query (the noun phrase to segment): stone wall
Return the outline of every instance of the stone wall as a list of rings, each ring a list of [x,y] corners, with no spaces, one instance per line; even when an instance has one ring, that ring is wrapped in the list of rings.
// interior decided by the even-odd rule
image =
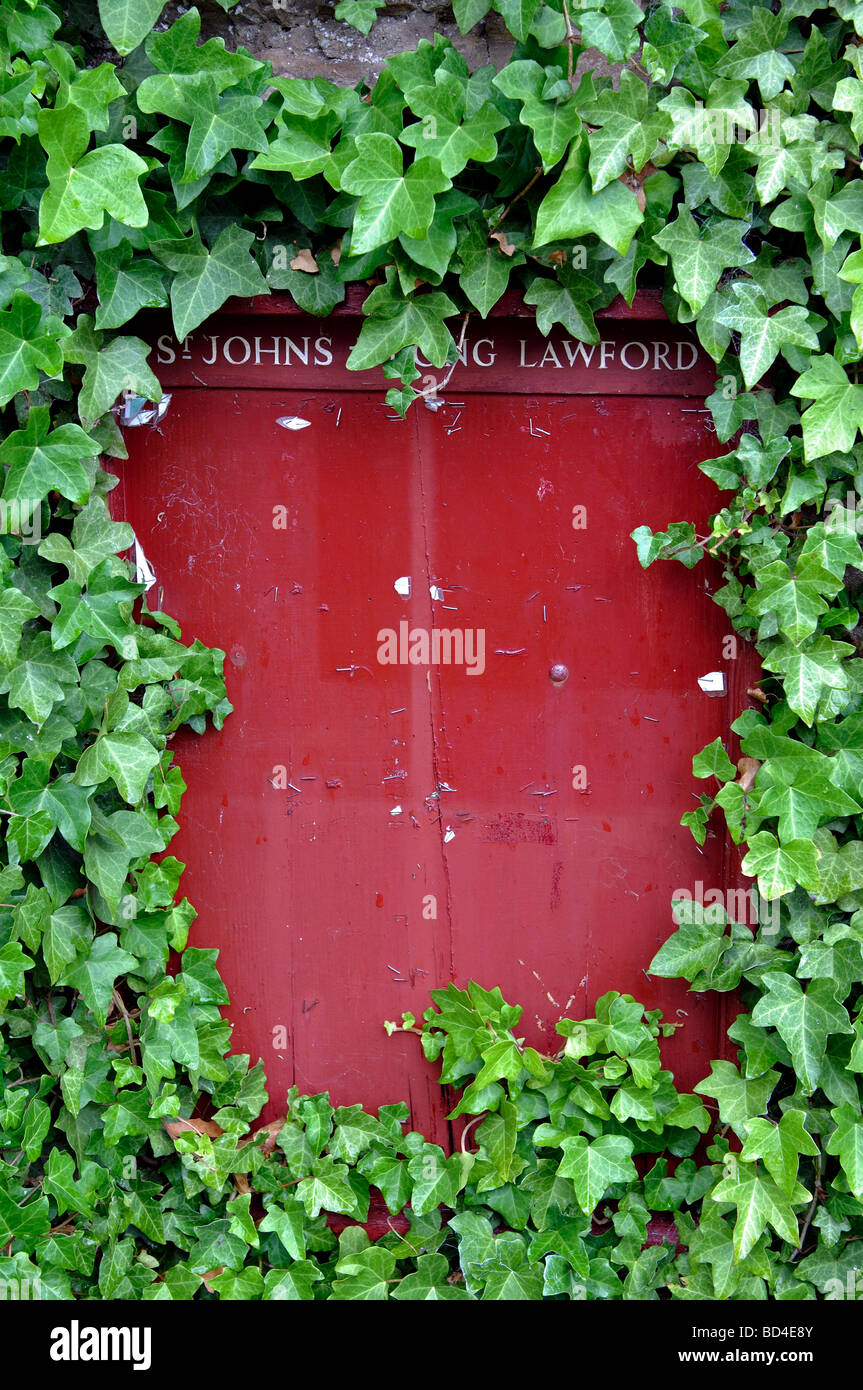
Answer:
[[[227,13],[213,0],[197,0],[202,17],[201,39],[222,35],[230,48],[243,46],[258,57],[270,61],[277,75],[304,77],[322,75],[341,85],[353,85],[363,79],[374,79],[389,56],[414,48],[421,39],[432,39],[436,31],[448,37],[465,56],[471,70],[491,62],[498,68],[505,64],[513,50],[513,41],[499,16],[491,13],[466,36],[462,36],[453,18],[451,0],[389,0],[367,37],[334,17],[335,0],[243,0]],[[68,9],[77,22],[92,35],[91,56],[94,61],[115,56],[109,46],[98,40],[97,0],[68,0]],[[604,72],[612,71],[600,54],[593,51],[580,55],[578,70],[588,67]],[[191,6],[175,0],[165,8],[160,29]]]
[[[241,44],[257,56],[269,60],[277,74],[308,77],[321,74],[343,86],[376,76],[388,56],[414,48],[421,38],[432,39],[436,31],[446,36],[464,53],[471,69],[493,62],[498,68],[507,61],[514,43],[498,16],[492,14],[465,37],[460,34],[447,0],[390,0],[367,37],[334,17],[334,5],[313,0],[243,0],[227,14],[214,5],[207,5],[203,30],[224,35],[228,43]]]

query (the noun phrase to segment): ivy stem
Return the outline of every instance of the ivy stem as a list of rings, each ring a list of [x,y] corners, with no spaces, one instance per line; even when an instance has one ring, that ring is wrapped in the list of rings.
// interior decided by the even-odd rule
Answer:
[[[139,1062],[132,1030],[130,1017],[122,998],[116,988],[113,992],[113,997],[116,1005],[123,1017],[127,1034],[129,1049],[129,1055],[133,1065],[138,1066]]]
[[[542,167],[540,166],[535,170],[534,174],[530,180],[520,192],[516,194],[504,210],[491,229],[491,233],[495,231],[505,219],[513,207],[533,186],[542,174]]]
[[[815,1171],[814,1195],[806,1216],[799,1238],[797,1250],[793,1252],[790,1258],[790,1262],[796,1260],[802,1252],[804,1242],[821,1195],[822,1156],[820,1151],[816,1158]]]
[[[460,354],[464,344],[470,313],[468,312],[464,316],[457,346],[457,355],[455,361],[451,364],[443,379],[415,395],[417,399],[434,397],[447,386],[460,359],[458,354]]]
[[[573,43],[576,42],[576,35],[571,22],[567,2],[567,0],[563,0],[563,14],[566,24],[568,53],[567,54],[567,78],[571,87],[572,83],[574,67],[573,52]]]

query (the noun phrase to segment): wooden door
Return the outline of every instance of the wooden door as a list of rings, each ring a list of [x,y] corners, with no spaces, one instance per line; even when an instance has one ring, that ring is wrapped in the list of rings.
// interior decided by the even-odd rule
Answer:
[[[383,1020],[427,1008],[429,988],[475,979],[525,1007],[521,1031],[532,1045],[557,1050],[556,1019],[586,1016],[606,989],[627,991],[680,1025],[663,1054],[684,1087],[696,1083],[723,1048],[724,1018],[716,996],[694,1000],[680,983],[647,978],[644,969],[671,929],[670,896],[725,885],[727,847],[717,838],[700,851],[678,821],[697,790],[690,758],[738,712],[742,664],[722,660],[727,620],[704,591],[718,576],[667,565],[641,571],[629,531],[709,514],[717,494],[695,465],[717,449],[702,404],[713,370],[663,324],[614,326],[604,366],[583,352],[569,372],[563,343],[555,366],[536,330],[498,321],[432,411],[418,404],[404,422],[341,367],[346,330],[289,320],[281,354],[260,353],[262,327],[278,337],[279,321],[235,318],[160,354],[171,403],[158,429],[131,430],[114,511],[130,521],[158,578],[161,603],[193,638],[224,647],[232,714],[221,733],[177,736],[178,758],[189,786],[172,851],[188,864],[183,888],[199,910],[191,942],[219,948],[237,1049],[264,1058],[275,1116],[291,1083],[307,1094],[328,1088],[335,1103],[410,1101],[413,1125],[445,1144],[447,1103],[413,1036],[386,1037]],[[724,669],[730,694],[711,700],[698,686],[699,675]]]

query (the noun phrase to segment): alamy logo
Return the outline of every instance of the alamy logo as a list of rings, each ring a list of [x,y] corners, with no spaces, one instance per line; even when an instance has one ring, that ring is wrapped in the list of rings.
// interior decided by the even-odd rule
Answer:
[[[151,1328],[81,1326],[77,1320],[72,1320],[69,1327],[54,1327],[51,1332],[50,1358],[54,1361],[61,1362],[82,1361],[132,1361],[134,1370],[149,1370],[151,1365]]]
[[[439,629],[411,628],[408,620],[402,619],[398,631],[392,628],[382,629],[377,633],[377,660],[379,664],[446,665],[465,665],[468,675],[482,675],[485,669],[485,629]]]
[[[41,507],[39,498],[14,498],[10,500],[0,498],[0,535],[11,535],[21,540],[23,544],[35,545],[41,541]]]

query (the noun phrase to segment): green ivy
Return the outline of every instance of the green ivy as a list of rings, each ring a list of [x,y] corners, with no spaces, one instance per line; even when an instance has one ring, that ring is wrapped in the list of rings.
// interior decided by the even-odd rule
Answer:
[[[863,690],[859,497],[863,488],[863,247],[863,22],[859,5],[808,0],[648,0],[454,0],[463,33],[496,10],[515,39],[510,62],[473,71],[442,36],[390,58],[374,86],[274,77],[270,65],[201,35],[195,8],[162,25],[162,0],[98,0],[100,27],[119,57],[93,64],[58,0],[5,0],[0,18],[0,409],[3,419],[0,561],[0,801],[6,848],[0,868],[0,1282],[51,1299],[826,1299],[848,1296],[863,1234]],[[739,762],[717,740],[692,761],[708,789],[682,820],[702,844],[720,811],[761,896],[755,931],[714,905],[677,901],[676,929],[649,967],[701,991],[738,991],[744,1007],[729,1030],[738,1061],[715,1061],[694,1095],[678,1094],[658,1044],[671,1028],[627,995],[606,994],[590,1020],[560,1020],[561,1050],[544,1057],[517,1037],[520,1010],[479,985],[435,990],[423,1020],[401,1019],[458,1098],[461,1144],[451,1156],[410,1129],[406,1105],[366,1111],[291,1092],[284,1121],[262,1127],[264,1069],[232,1051],[215,951],[186,946],[194,909],[178,892],[183,865],[168,855],[184,786],[169,744],[178,728],[220,727],[228,712],[220,651],[186,643],[171,616],[149,610],[126,554],[135,538],[105,505],[116,479],[99,460],[126,457],[116,412],[161,398],[142,338],[121,331],[144,309],[165,308],[183,338],[231,297],[287,290],[306,313],[330,314],[350,285],[371,282],[351,367],[380,367],[388,401],[402,414],[417,397],[416,348],[446,377],[468,316],[486,317],[509,286],[521,290],[546,335],[557,322],[582,342],[597,342],[595,311],[659,282],[670,321],[692,324],[717,373],[709,404],[721,453],[699,465],[724,495],[706,536],[685,519],[632,532],[642,565],[673,557],[691,569],[709,552],[726,570],[716,600],[763,660],[757,705],[738,717]],[[391,1229],[375,1243],[357,1224],[334,1236],[329,1215],[364,1223],[372,1196],[387,1207]],[[383,4],[341,0],[337,16],[367,34]],[[616,85],[577,62],[589,47],[622,66]]]

